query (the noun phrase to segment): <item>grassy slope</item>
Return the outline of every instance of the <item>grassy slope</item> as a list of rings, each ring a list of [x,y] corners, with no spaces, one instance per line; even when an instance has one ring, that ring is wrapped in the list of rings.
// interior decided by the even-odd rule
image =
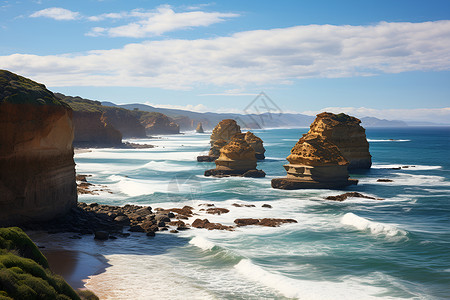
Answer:
[[[60,105],[68,107],[65,103],[59,101],[57,97],[43,85],[26,78],[5,70],[0,70],[0,103],[30,104],[45,105]]]
[[[0,228],[0,299],[80,299],[76,292],[58,275],[53,274],[48,268],[48,262],[28,236],[19,228],[14,227],[9,228]]]

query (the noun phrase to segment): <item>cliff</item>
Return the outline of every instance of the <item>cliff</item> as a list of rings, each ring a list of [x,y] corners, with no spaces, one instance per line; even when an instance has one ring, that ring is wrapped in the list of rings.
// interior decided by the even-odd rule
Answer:
[[[67,96],[57,93],[56,97],[70,105],[74,112],[74,119],[75,135],[74,144],[87,144],[116,145],[121,144],[122,137],[127,138],[131,137],[140,138],[146,137],[145,129],[139,120],[139,115],[135,112],[123,108],[103,106],[100,102],[76,97]]]
[[[180,129],[179,125],[172,121],[170,118],[163,114],[154,112],[140,112],[140,120],[141,124],[145,127],[146,133],[150,135],[175,134],[180,133]]]
[[[68,105],[59,101],[45,86],[7,71],[0,70],[0,220],[0,226],[24,223],[30,221],[47,220],[66,213],[77,204],[77,196],[75,178],[75,167],[72,144],[73,138],[72,111]]]
[[[65,282],[63,278],[52,273],[49,269],[47,260],[24,232],[19,228],[14,227],[10,228],[0,228],[0,298],[6,300],[11,299],[80,299],[80,296]],[[99,299],[92,294],[91,299]]]
[[[348,169],[366,169],[371,167],[371,156],[369,152],[369,144],[366,138],[365,129],[360,125],[361,121],[354,117],[342,113],[336,115],[336,114],[324,112],[325,113],[318,114],[314,122],[311,124],[310,129],[307,135],[312,136],[320,136],[337,146],[342,154],[349,162]]]

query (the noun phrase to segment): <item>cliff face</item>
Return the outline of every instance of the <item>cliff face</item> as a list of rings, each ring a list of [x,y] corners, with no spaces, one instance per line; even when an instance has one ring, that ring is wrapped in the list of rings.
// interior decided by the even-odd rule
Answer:
[[[369,152],[369,144],[366,138],[365,129],[360,125],[361,121],[354,117],[343,114],[334,114],[325,112],[318,115],[314,122],[311,124],[309,132],[307,134],[311,136],[320,136],[337,146],[342,154],[350,163],[348,167],[350,169],[363,168],[371,168],[371,156]]]
[[[68,106],[61,102],[49,91],[45,87],[30,80],[7,71],[0,71],[0,218],[0,222],[2,226],[38,220],[47,220],[65,213],[77,204],[77,197],[72,143],[73,137],[72,111]]]
[[[87,111],[80,111],[78,112],[74,112],[73,119],[75,131],[74,140],[74,144],[78,146],[89,145],[87,146],[96,145],[109,146],[120,145],[122,141],[122,133],[106,121],[107,120],[102,112],[94,111],[93,112]]]
[[[158,113],[148,112],[150,113],[145,113],[141,115],[140,120],[141,124],[143,124],[145,128],[147,134],[151,135],[154,134],[176,134],[180,133],[180,129],[179,125],[174,122],[168,117],[164,114]]]
[[[123,108],[103,106],[100,102],[76,97],[67,96],[57,93],[56,96],[61,100],[67,103],[73,109],[75,134],[74,144],[79,145],[91,145],[112,146],[121,144],[122,137],[135,137],[139,138],[146,137],[144,126],[140,124],[138,114],[132,111]]]

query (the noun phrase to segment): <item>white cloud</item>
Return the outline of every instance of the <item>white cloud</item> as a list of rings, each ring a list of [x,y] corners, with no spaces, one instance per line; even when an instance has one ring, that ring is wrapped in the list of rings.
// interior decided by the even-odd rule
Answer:
[[[212,12],[194,11],[177,13],[168,5],[159,6],[155,11],[135,10],[128,12],[104,14],[87,18],[92,21],[100,21],[108,18],[113,19],[118,19],[128,17],[136,18],[139,20],[121,26],[106,28],[102,31],[101,35],[105,34],[111,37],[125,37],[142,38],[160,35],[164,33],[176,30],[185,29],[196,27],[203,27],[224,21],[225,19],[238,16],[237,14]],[[90,36],[98,36],[100,32],[94,30],[87,33]]]
[[[30,15],[30,17],[43,17],[50,18],[56,20],[74,20],[80,17],[80,15],[78,12],[74,12],[63,8],[55,7],[51,7],[53,8],[48,8],[41,10],[38,11]]]
[[[359,117],[375,117],[381,119],[393,120],[414,121],[426,122],[429,121],[439,123],[450,124],[450,107],[442,108],[428,108],[406,109],[378,109],[362,107],[329,107],[316,111],[305,111],[301,113],[314,116],[321,112],[344,113]]]
[[[51,86],[113,86],[154,87],[168,89],[191,89],[197,86],[212,85],[229,88],[244,88],[250,86],[259,90],[262,85],[290,84],[296,79],[308,78],[364,76],[386,73],[397,73],[411,71],[429,71],[450,70],[450,20],[418,23],[388,23],[384,22],[371,26],[348,26],[317,25],[299,26],[277,29],[240,32],[227,37],[219,37],[210,39],[146,41],[141,43],[129,44],[120,49],[88,51],[88,53],[44,56],[24,54],[16,54],[0,57],[0,66]]]

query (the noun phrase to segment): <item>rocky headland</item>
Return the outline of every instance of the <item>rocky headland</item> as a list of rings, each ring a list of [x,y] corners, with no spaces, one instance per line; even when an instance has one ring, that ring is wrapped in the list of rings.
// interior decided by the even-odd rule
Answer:
[[[66,104],[62,102],[50,91],[43,85],[5,70],[0,70],[0,217],[0,226],[14,225],[37,220],[48,220],[66,213],[77,204],[77,195],[75,177],[75,167],[72,144],[74,133],[72,118],[72,109]]]
[[[325,112],[319,114],[310,126],[310,129],[307,134],[309,136],[320,136],[338,147],[343,157],[349,161],[348,169],[367,169],[371,167],[371,156],[369,150],[369,144],[367,140],[364,128],[360,125],[361,121],[356,118],[343,113],[339,114]]]
[[[237,133],[231,138],[230,142],[220,149],[220,154],[219,158],[215,160],[216,166],[217,168],[205,171],[205,176],[214,176],[218,177],[231,176],[258,177],[265,177],[265,173],[261,170],[257,170],[257,160],[255,156],[255,150],[245,141],[245,134],[241,133]]]
[[[290,163],[283,166],[287,172],[287,176],[283,178],[274,178],[271,183],[273,188],[284,189],[303,189],[326,188],[341,188],[353,184],[357,184],[357,180],[349,179],[348,170],[347,171],[348,162],[341,154],[339,150],[336,146],[320,136],[307,134],[298,141],[291,151],[291,154],[286,158]]]
[[[146,133],[149,135],[177,134],[181,133],[180,132],[180,126],[173,121],[167,116],[161,113],[151,112],[139,112],[140,117],[139,119],[141,123],[145,128]]]

